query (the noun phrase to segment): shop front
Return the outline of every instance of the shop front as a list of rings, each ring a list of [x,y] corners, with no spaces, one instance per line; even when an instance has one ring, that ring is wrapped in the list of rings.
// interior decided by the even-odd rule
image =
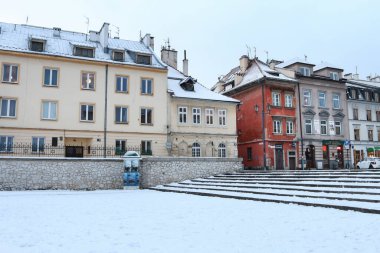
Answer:
[[[344,150],[344,141],[340,140],[322,140],[322,144],[323,164],[323,169],[343,169],[345,166],[345,160],[349,161],[349,155],[350,157],[349,150]]]

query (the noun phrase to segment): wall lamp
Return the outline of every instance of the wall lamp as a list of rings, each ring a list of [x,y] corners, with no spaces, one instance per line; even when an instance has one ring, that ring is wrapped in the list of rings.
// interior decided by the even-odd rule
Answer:
[[[256,111],[256,114],[259,110],[259,106],[257,104],[254,106],[254,110]]]

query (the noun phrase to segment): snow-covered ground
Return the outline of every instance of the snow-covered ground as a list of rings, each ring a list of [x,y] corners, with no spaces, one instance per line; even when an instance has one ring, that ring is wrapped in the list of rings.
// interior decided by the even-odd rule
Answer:
[[[346,252],[375,253],[380,252],[380,215],[323,208],[206,197],[175,193],[167,193],[147,190],[137,191],[103,191],[83,192],[61,191],[0,192],[0,253],[42,253],[46,252],[95,253],[119,252],[128,253],[151,253],[155,252],[174,253],[216,252],[221,253],[256,252],[263,253]]]

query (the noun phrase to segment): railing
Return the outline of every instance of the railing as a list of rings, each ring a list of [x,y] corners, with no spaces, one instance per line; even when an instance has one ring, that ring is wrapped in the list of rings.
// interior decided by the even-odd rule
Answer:
[[[121,157],[128,151],[135,151],[140,152],[141,148],[141,145],[131,146],[127,146],[123,148],[112,146],[103,146],[99,145],[93,146],[83,146],[63,145],[59,145],[55,146],[46,144],[42,145],[33,145],[29,143],[14,143],[12,144],[0,145],[0,156],[34,157],[99,157],[111,158],[114,157]],[[149,151],[143,153],[142,155],[151,155],[152,153],[149,149]]]

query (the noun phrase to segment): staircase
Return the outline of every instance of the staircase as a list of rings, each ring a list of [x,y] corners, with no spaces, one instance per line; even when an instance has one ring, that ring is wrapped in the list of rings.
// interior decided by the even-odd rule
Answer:
[[[269,172],[259,171],[243,171],[231,174],[218,175],[211,177],[191,180],[154,187],[149,189],[157,191],[181,193],[204,196],[256,201],[268,202],[330,208],[349,211],[356,211],[366,213],[380,214],[380,170],[345,170],[331,171],[310,170],[306,171],[273,171]]]

